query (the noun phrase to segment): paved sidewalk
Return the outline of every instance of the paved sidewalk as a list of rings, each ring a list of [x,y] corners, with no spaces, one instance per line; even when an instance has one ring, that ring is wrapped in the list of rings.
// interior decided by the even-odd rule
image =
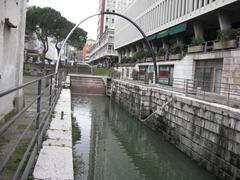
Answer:
[[[34,169],[33,175],[34,179],[45,179],[72,180],[74,179],[73,172],[73,166],[72,143],[72,133],[71,110],[71,93],[69,89],[63,89],[55,109],[54,117],[51,122],[49,130],[47,132],[47,139],[43,143],[43,147],[40,152],[37,162]],[[61,112],[64,112],[63,119],[61,119]]]

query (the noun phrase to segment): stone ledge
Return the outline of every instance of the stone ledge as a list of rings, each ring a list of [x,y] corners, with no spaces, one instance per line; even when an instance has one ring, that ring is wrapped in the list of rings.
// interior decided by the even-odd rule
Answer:
[[[37,163],[36,163],[33,175],[35,180],[36,179],[49,179],[68,180],[73,180],[73,168],[72,149],[67,147],[47,146],[43,146],[43,147],[40,152]]]

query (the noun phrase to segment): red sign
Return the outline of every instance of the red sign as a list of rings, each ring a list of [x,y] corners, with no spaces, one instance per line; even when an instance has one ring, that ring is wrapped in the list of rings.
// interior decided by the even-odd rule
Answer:
[[[146,74],[146,70],[140,69],[139,72],[140,75],[145,75]]]
[[[169,71],[160,71],[159,74],[160,77],[169,77]]]

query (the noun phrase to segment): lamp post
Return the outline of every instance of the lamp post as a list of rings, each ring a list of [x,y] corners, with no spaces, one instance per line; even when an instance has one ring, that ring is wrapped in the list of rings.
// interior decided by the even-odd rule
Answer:
[[[114,12],[100,12],[102,13],[95,14],[88,17],[83,20],[77,24],[75,26],[69,33],[67,37],[65,39],[61,47],[60,52],[59,54],[61,54],[66,43],[74,31],[79,26],[86,21],[91,18],[96,16],[108,14],[110,15],[114,15],[122,18],[126,20],[136,27],[140,33],[141,33],[143,37],[145,42],[146,42],[149,52],[150,51],[154,67],[155,77],[155,83],[157,83],[158,78],[157,69],[156,56],[154,51],[146,35],[140,27],[133,21],[129,18],[121,14]],[[60,57],[59,55],[58,59],[56,66],[55,72],[57,73],[59,64]]]

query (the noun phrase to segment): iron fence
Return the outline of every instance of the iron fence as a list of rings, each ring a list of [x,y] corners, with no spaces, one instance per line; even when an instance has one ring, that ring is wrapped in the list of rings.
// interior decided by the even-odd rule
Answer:
[[[211,81],[203,81],[199,80],[187,79],[173,78],[175,79],[169,79],[169,84],[162,84],[158,83],[157,86],[174,91],[178,92],[183,93],[187,96],[192,97],[199,99],[206,100],[210,102],[212,102],[226,105],[238,108],[240,108],[240,84],[227,83]]]
[[[211,81],[205,81],[189,79],[175,78],[169,78],[165,82],[165,83],[158,78],[158,83],[156,84],[152,84],[153,82],[153,78],[148,76],[142,76],[142,77],[138,74],[133,74],[132,79],[132,81],[128,78],[123,80],[125,80],[130,81],[130,82],[143,85],[143,84],[151,86],[156,87],[156,86],[160,88],[177,92],[184,94],[189,97],[197,98],[198,99],[207,100],[208,102],[212,102],[229,106],[237,108],[240,108],[240,84],[228,83],[219,82]],[[123,79],[120,72],[116,72],[112,74],[111,73],[111,77],[115,79]]]
[[[1,138],[10,131],[14,131],[17,129],[14,127],[19,121],[23,121],[24,117],[22,117],[25,112],[30,112],[34,115],[27,124],[25,128],[21,130],[20,134],[13,141],[15,142],[10,147],[7,152],[4,153],[0,164],[0,179],[12,179],[14,180],[19,179],[24,180],[28,178],[40,149],[43,139],[44,133],[47,127],[62,88],[62,81],[64,77],[64,73],[60,72],[62,73],[52,74],[40,78],[26,83],[17,87],[9,89],[0,93],[0,101],[3,100],[2,98],[14,93],[18,92],[22,90],[31,86],[37,87],[36,92],[31,101],[11,118],[5,123],[0,127],[0,138]],[[29,133],[31,128],[34,129],[28,142],[20,158],[14,161],[14,155],[17,151],[23,141],[25,136]],[[12,161],[17,162],[16,168],[9,175],[9,171],[7,168]],[[7,142],[5,145],[7,146]]]

